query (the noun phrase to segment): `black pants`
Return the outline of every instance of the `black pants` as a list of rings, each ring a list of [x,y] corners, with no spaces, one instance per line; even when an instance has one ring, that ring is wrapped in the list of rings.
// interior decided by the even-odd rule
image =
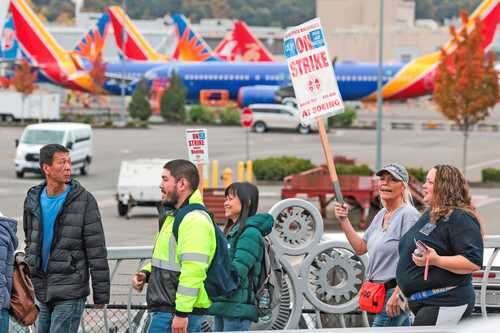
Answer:
[[[470,316],[474,307],[474,304],[467,304],[459,306],[439,306],[426,304],[417,301],[409,304],[411,310],[415,316],[413,326],[432,326],[455,325],[460,321]]]

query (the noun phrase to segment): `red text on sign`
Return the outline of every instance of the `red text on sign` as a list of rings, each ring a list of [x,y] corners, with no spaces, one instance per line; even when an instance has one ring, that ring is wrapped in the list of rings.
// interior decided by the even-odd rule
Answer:
[[[297,59],[290,62],[289,65],[291,74],[294,78],[300,75],[303,75],[315,71],[325,68],[329,66],[328,58],[326,52],[322,50],[322,52],[315,54],[310,55],[306,57]]]

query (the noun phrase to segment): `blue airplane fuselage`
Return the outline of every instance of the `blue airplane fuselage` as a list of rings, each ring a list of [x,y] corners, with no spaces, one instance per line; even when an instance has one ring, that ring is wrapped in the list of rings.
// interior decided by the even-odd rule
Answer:
[[[121,93],[120,82],[123,75],[129,83],[126,93],[130,94],[139,80],[146,79],[150,84],[155,80],[169,80],[175,71],[187,89],[187,97],[189,101],[194,102],[198,101],[202,90],[224,90],[228,91],[230,99],[236,100],[241,89],[247,87],[265,86],[278,88],[291,85],[290,74],[286,63],[254,63],[202,62],[198,63],[174,62],[168,63],[136,62],[127,61],[122,63],[106,63],[106,74],[108,78],[115,78],[106,81],[105,88],[112,93],[117,94]],[[373,93],[377,88],[378,65],[372,64],[341,62],[336,64],[335,71],[340,91],[344,100],[356,100],[361,99]],[[383,76],[382,85],[387,82],[405,65],[401,64],[383,65]]]

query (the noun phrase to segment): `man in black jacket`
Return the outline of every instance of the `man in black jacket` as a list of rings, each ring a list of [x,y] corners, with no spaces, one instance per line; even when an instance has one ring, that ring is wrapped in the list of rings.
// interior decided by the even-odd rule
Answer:
[[[97,308],[103,308],[110,300],[110,280],[105,239],[98,207],[95,198],[76,181],[71,179],[71,161],[68,150],[63,146],[56,144],[50,144],[40,148],[40,167],[46,181],[29,189],[24,204],[23,226],[25,235],[25,260],[29,265],[37,299],[40,303],[40,312],[37,328],[37,333],[77,332],[87,296],[90,294],[89,274],[92,278],[92,287],[94,303]]]

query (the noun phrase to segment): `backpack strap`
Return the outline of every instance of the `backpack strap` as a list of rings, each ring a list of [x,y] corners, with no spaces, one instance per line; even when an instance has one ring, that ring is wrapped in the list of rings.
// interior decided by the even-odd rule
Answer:
[[[213,224],[213,219],[212,219],[210,214],[206,208],[206,207],[201,204],[195,203],[193,204],[189,204],[182,207],[177,210],[174,214],[175,217],[173,225],[173,234],[175,238],[176,242],[178,239],[178,234],[180,225],[184,218],[187,214],[193,211],[198,210],[205,212],[212,222]]]

